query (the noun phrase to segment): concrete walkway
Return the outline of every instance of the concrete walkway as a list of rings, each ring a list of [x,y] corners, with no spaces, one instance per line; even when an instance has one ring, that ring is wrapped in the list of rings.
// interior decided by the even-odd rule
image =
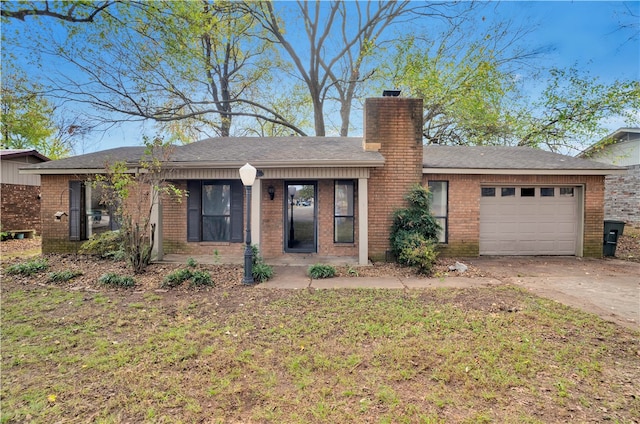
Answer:
[[[473,287],[492,286],[504,284],[497,279],[485,278],[447,277],[442,279],[436,278],[421,278],[415,277],[409,278],[389,277],[340,277],[325,279],[313,279],[307,276],[307,266],[274,266],[274,277],[267,282],[255,287],[267,289],[301,289],[305,288],[326,289],[337,289],[341,288],[352,289],[361,288],[384,289],[403,289],[449,287]]]

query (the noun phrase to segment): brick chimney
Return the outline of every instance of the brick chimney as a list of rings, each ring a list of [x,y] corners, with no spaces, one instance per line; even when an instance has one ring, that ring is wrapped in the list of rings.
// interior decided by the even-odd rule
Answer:
[[[404,198],[413,185],[422,181],[423,146],[422,141],[422,124],[423,103],[422,99],[394,97],[366,98],[364,110],[364,150],[378,150],[385,159],[385,167],[372,169],[368,183],[369,201],[368,209],[369,223],[369,257],[374,260],[383,260],[389,247],[389,233],[392,223],[392,215],[394,211],[407,205]]]

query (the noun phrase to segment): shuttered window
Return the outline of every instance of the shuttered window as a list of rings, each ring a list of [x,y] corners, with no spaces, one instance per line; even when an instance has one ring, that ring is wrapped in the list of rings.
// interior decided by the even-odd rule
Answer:
[[[191,242],[202,241],[218,241],[243,242],[243,186],[239,180],[209,180],[205,181],[195,180],[188,182],[188,187],[187,240]]]

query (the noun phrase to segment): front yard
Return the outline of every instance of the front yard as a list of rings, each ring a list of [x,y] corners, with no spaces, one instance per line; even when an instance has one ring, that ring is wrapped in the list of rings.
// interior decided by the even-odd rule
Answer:
[[[364,422],[424,423],[445,422],[638,422],[640,418],[640,350],[638,334],[513,287],[400,291],[370,290],[291,291],[222,286],[205,289],[105,289],[44,283],[44,278],[2,276],[2,422],[101,422],[234,422],[341,423]]]

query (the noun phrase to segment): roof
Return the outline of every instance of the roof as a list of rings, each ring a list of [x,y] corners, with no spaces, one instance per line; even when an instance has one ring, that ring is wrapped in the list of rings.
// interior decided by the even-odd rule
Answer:
[[[7,159],[14,159],[26,157],[30,156],[39,159],[44,162],[51,160],[38,152],[34,149],[5,149],[0,151],[0,159],[4,160]]]
[[[212,138],[178,147],[172,159],[178,166],[201,165],[236,167],[248,162],[255,166],[264,168],[275,167],[339,166],[380,166],[384,164],[384,159],[379,152],[364,151],[362,137],[276,137],[266,138],[244,137],[234,137],[232,138]]]
[[[496,146],[460,146],[428,145],[423,148],[423,173],[454,173],[461,174],[465,173],[486,174],[560,174],[603,175],[627,172],[625,168],[537,149],[526,147]]]
[[[612,142],[613,140],[613,144],[634,140],[638,140],[640,137],[640,128],[634,127],[622,127],[613,132],[590,146],[576,156],[581,157],[588,157],[598,150],[598,147],[602,146],[606,146]]]
[[[316,167],[363,167],[382,166],[385,158],[378,152],[364,151],[361,137],[277,137],[267,138],[245,137],[227,137],[225,138],[211,138],[180,146],[176,146],[170,157],[171,166],[178,168],[238,168],[248,162],[257,167],[266,168]],[[91,172],[99,172],[105,168],[105,164],[123,161],[135,165],[146,151],[144,146],[118,148],[76,156],[23,168],[24,173],[49,174]]]

